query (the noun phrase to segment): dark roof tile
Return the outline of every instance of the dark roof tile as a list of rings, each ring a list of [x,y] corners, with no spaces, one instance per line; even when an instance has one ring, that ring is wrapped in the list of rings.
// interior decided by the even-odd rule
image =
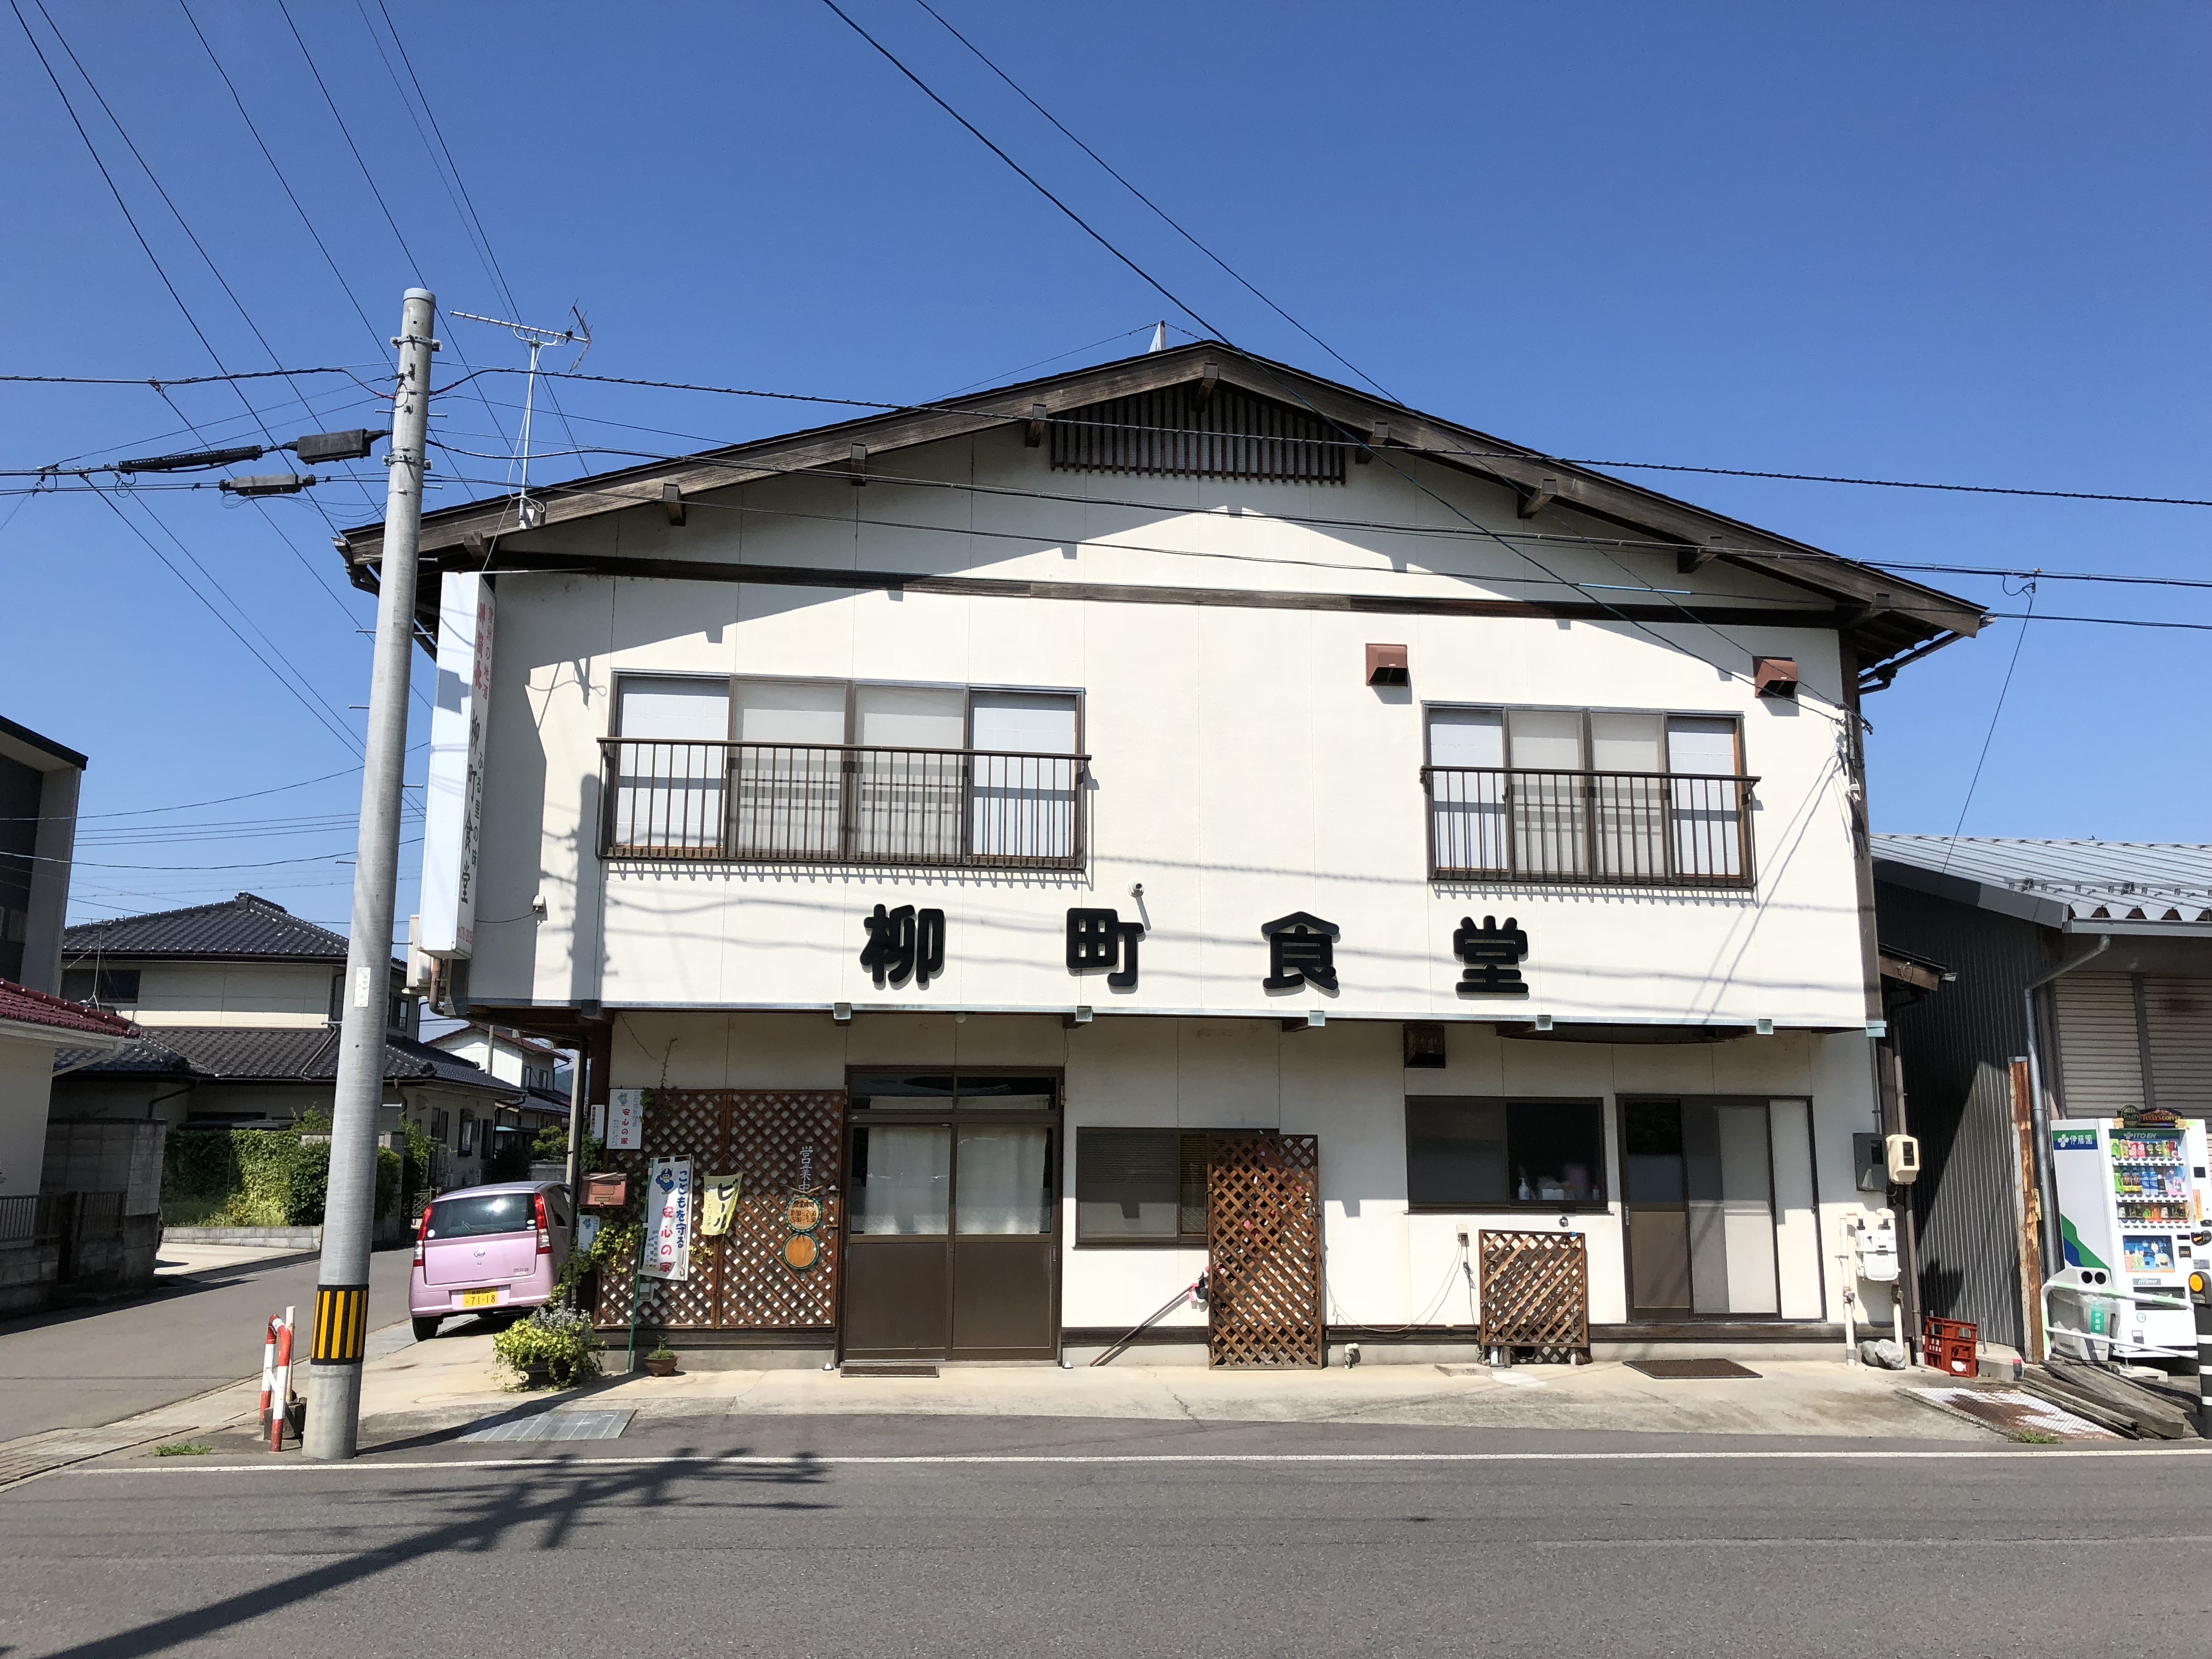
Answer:
[[[247,957],[343,963],[349,945],[344,936],[298,918],[271,901],[242,892],[231,901],[73,926],[64,933],[64,949],[68,957],[148,956]]]

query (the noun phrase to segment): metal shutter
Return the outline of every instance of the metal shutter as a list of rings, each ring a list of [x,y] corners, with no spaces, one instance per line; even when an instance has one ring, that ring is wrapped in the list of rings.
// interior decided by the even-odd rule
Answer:
[[[2188,1113],[2212,1113],[2212,980],[2150,975],[2143,978],[2144,1002],[2155,1101],[2160,1108]]]
[[[2145,1103],[2132,975],[2123,974],[2075,973],[2054,981],[2063,1110],[2069,1115],[2112,1116]]]

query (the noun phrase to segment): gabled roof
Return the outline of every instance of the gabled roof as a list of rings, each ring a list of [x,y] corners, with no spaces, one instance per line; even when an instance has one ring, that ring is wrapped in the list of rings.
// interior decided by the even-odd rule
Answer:
[[[84,924],[67,928],[64,939],[64,958],[152,957],[344,963],[349,947],[346,937],[295,916],[272,901],[241,892],[231,901]]]
[[[1035,440],[1044,428],[1094,404],[1176,386],[1224,385],[1325,422],[1357,455],[1407,452],[1516,490],[1529,514],[1553,501],[1664,545],[1652,551],[1690,571],[1714,560],[1753,569],[1830,602],[1833,610],[1808,613],[1804,626],[1835,626],[1852,639],[1869,688],[1885,684],[1904,661],[1979,629],[1982,608],[1959,598],[1582,466],[1210,340],[926,405],[911,407],[550,486],[534,497],[545,526],[665,504],[667,489],[686,497],[794,471],[850,468],[858,446],[868,456],[1016,425]],[[420,544],[426,565],[481,570],[496,545],[499,568],[579,568],[574,557],[526,546],[510,498],[501,496],[426,514]],[[356,584],[372,588],[383,542],[380,524],[349,530],[341,542]],[[621,568],[640,575],[708,579],[713,567],[666,561],[619,560]],[[957,579],[872,571],[858,585],[951,587]],[[436,631],[437,583],[423,581],[417,619]],[[743,580],[788,580],[793,573],[760,569]],[[997,584],[1029,592],[1054,584]]]
[[[2008,838],[1952,838],[1931,836],[1875,835],[1871,841],[1877,876],[1894,883],[2069,932],[2188,935],[2212,933],[2212,845]]]
[[[11,981],[0,978],[0,1023],[48,1028],[58,1032],[86,1034],[108,1039],[137,1037],[139,1029],[127,1019],[24,987]]]
[[[156,1035],[130,1043],[109,1058],[78,1068],[83,1074],[181,1074],[228,1083],[335,1083],[341,1037],[339,1027],[161,1027]],[[468,1062],[401,1035],[386,1034],[384,1075],[386,1082],[472,1091],[495,1097],[501,1104],[520,1103],[525,1092]],[[58,1055],[58,1067],[68,1065],[70,1054]]]

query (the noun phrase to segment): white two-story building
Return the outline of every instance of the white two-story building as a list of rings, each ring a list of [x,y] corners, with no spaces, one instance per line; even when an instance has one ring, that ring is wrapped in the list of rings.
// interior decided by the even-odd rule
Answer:
[[[447,902],[447,1007],[589,1050],[592,1091],[645,1090],[642,1158],[676,1156],[745,1182],[732,1232],[704,1243],[684,1282],[647,1286],[642,1320],[683,1345],[863,1359],[1060,1358],[1097,1350],[1157,1311],[1151,1355],[1309,1361],[1351,1340],[1370,1358],[1472,1349],[1485,1311],[1522,1347],[1834,1341],[1844,1306],[1837,1247],[1855,1189],[1852,1135],[1875,1128],[1878,990],[1856,708],[1904,663],[1979,626],[1969,603],[1217,343],[1204,343],[589,480],[535,499],[452,508],[425,521],[422,622],[441,629],[441,745],[424,903]],[[356,580],[373,586],[380,539],[373,526],[346,538]],[[1541,1304],[1542,1340],[1496,1305],[1516,1285]],[[1176,1296],[1212,1267],[1212,1307]]]

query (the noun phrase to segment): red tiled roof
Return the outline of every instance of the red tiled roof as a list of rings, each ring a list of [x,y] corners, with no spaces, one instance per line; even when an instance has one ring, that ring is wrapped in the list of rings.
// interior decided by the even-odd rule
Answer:
[[[5,979],[0,979],[0,1020],[52,1027],[63,1030],[133,1038],[139,1036],[138,1027],[125,1018],[31,989]]]

